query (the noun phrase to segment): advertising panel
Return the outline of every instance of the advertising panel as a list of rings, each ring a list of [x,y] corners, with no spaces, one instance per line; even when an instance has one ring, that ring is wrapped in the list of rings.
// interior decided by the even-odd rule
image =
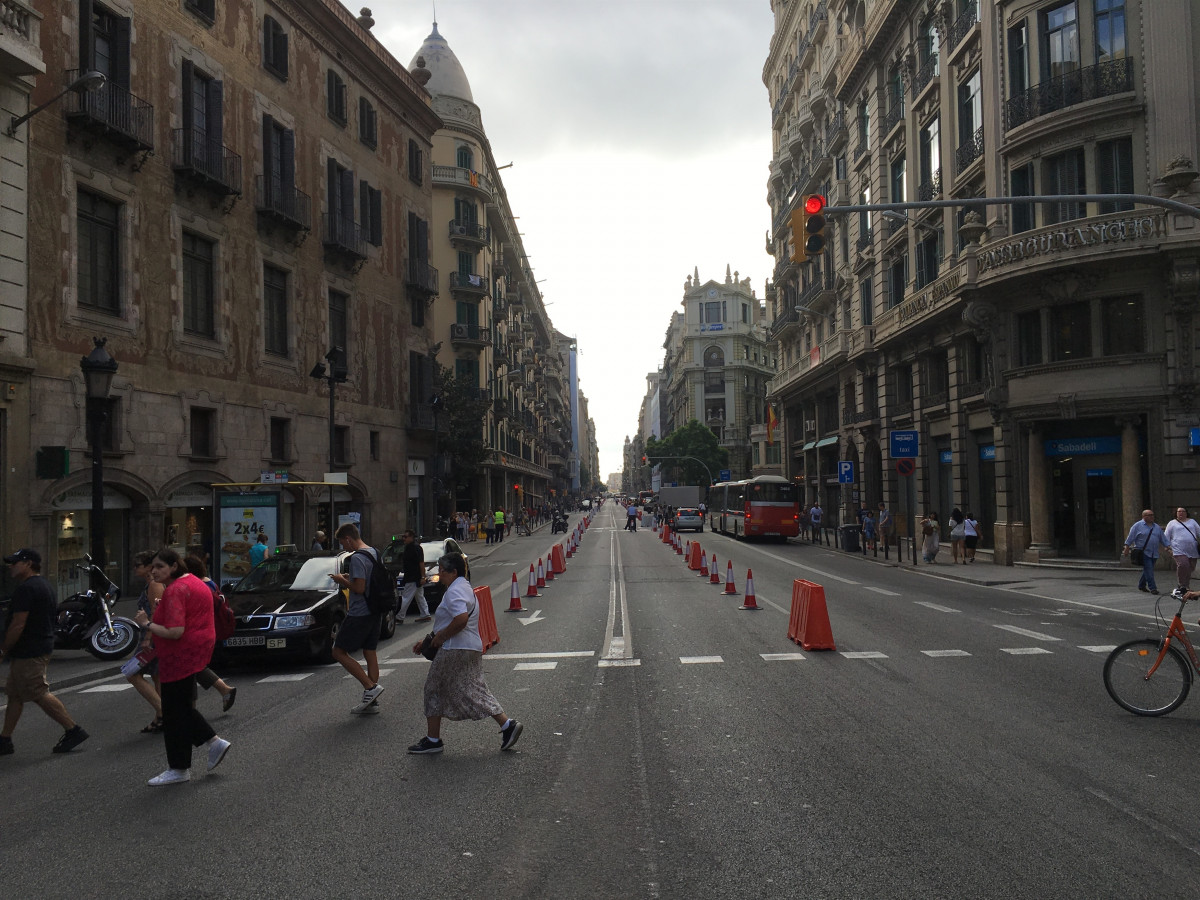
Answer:
[[[268,547],[274,546],[277,537],[280,496],[278,492],[230,493],[218,494],[217,502],[218,522],[218,583],[223,583],[240,578],[251,570],[249,551],[261,532],[268,536]]]

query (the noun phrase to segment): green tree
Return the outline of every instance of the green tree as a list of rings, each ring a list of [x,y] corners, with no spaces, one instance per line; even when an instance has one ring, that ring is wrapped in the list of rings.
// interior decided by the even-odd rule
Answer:
[[[450,481],[451,488],[456,481],[466,482],[480,474],[483,462],[489,456],[483,430],[491,400],[486,390],[480,389],[474,380],[457,376],[454,371],[438,365],[438,383],[441,402],[439,448],[453,477]]]
[[[716,436],[709,428],[693,418],[680,428],[674,430],[660,441],[652,436],[646,442],[646,455],[650,465],[661,463],[664,480],[687,484],[705,486],[709,484],[709,473],[715,479],[719,470],[728,466],[729,456],[728,451],[720,447]],[[673,459],[669,457],[693,457],[696,459]]]

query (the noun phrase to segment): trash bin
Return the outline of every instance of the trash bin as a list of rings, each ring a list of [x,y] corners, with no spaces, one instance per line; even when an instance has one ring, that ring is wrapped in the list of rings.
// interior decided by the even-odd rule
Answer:
[[[845,551],[850,552],[857,553],[861,552],[860,540],[861,528],[858,524],[844,524],[839,527],[842,547]]]

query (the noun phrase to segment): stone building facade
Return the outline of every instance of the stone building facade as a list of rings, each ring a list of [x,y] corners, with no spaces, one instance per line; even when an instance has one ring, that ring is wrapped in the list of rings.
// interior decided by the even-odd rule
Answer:
[[[427,93],[372,35],[370,18],[355,19],[337,0],[37,0],[46,69],[33,100],[48,99],[82,70],[98,69],[108,77],[100,92],[68,97],[30,123],[30,446],[67,449],[70,472],[17,485],[27,510],[23,539],[42,550],[61,591],[71,589],[73,564],[87,548],[92,527],[104,530],[104,566],[121,582],[132,551],[165,545],[214,551],[213,485],[260,482],[262,471],[287,471],[271,542],[307,546],[318,526],[328,531],[330,492],[337,517],[359,517],[368,539],[379,544],[408,524],[420,528],[429,515],[433,427],[417,415],[407,358],[430,351],[433,335],[419,314],[438,281],[427,260],[432,208],[431,138],[440,125]],[[103,522],[90,522],[88,448],[80,358],[88,352],[99,335],[118,364],[104,431],[105,512]],[[311,373],[326,357],[346,373],[331,405],[326,384]],[[331,449],[343,486],[322,485]]]
[[[1131,523],[1147,505],[1166,518],[1176,506],[1200,503],[1189,429],[1198,426],[1195,311],[1200,300],[1200,222],[1188,215],[1119,201],[973,205],[890,214],[831,215],[828,250],[817,260],[790,262],[787,215],[806,193],[823,193],[835,204],[1088,193],[1138,193],[1196,201],[1199,5],[1193,0],[945,0],[907,3],[894,0],[775,0],[776,29],[764,73],[772,107],[774,150],[769,179],[776,267],[770,292],[770,335],[782,358],[769,390],[782,408],[786,470],[813,499],[845,518],[857,504],[883,501],[899,511],[902,529],[909,513],[970,509],[983,525],[982,543],[1000,564],[1055,556],[1114,558]],[[920,451],[912,479],[897,476],[888,441],[893,430],[918,431]],[[837,462],[855,463],[856,483],[837,485]]]

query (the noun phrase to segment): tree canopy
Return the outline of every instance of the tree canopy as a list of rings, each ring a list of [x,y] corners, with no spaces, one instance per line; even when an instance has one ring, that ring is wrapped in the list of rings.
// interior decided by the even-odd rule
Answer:
[[[719,470],[728,466],[729,458],[728,451],[720,447],[716,436],[710,429],[693,418],[660,441],[652,436],[646,442],[647,463],[653,465],[661,463],[664,480],[688,484],[705,486],[710,484],[709,477],[717,479]],[[694,457],[695,459],[677,459],[672,457]]]

